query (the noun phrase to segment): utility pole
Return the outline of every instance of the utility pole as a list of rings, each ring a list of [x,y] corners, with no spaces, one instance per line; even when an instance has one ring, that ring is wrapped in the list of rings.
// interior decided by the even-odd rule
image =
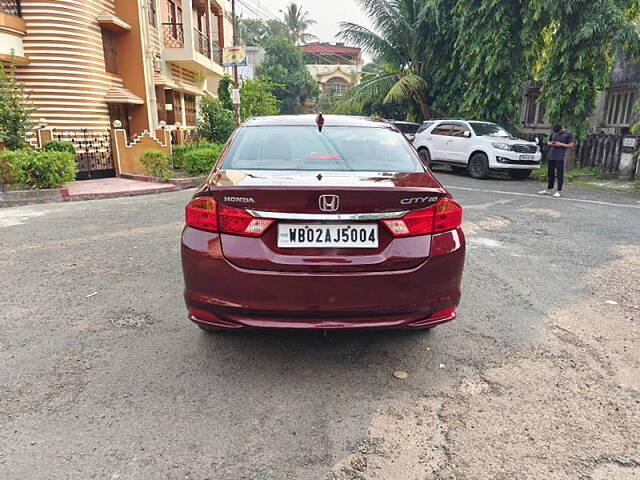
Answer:
[[[233,29],[233,45],[234,47],[239,45],[236,10],[236,0],[232,0],[232,7]],[[236,126],[239,126],[241,122],[240,115],[240,107],[239,103],[234,102],[234,111],[236,123]],[[234,89],[239,90],[239,85],[238,66],[234,65],[233,67]]]

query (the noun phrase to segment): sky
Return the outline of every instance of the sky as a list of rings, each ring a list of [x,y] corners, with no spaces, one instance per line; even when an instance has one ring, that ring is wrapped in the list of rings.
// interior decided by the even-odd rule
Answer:
[[[310,28],[308,32],[315,35],[325,42],[336,42],[335,36],[340,29],[339,22],[345,21],[370,26],[365,15],[363,14],[355,0],[295,0],[303,9],[308,10],[311,18],[317,21],[317,24]],[[279,11],[285,9],[291,0],[237,0],[238,11],[247,17],[256,18],[256,14],[251,11],[259,11],[264,19],[276,17],[282,18],[283,14]]]

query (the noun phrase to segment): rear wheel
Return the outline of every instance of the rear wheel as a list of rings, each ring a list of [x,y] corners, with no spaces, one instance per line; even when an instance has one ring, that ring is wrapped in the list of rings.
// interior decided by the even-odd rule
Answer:
[[[418,152],[421,158],[426,165],[430,167],[432,166],[431,160],[431,156],[429,150],[426,148],[419,148]]]
[[[531,170],[509,170],[508,172],[510,177],[513,179],[521,180],[529,178],[531,174]]]
[[[463,173],[467,172],[467,167],[461,166],[451,166],[451,168],[452,172],[457,173]]]
[[[487,156],[483,153],[475,153],[469,161],[469,172],[472,177],[478,179],[485,179],[489,177],[490,173],[489,163]]]

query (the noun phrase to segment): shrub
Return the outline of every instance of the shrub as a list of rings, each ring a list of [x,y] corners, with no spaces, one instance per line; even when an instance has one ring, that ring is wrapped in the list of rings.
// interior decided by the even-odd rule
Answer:
[[[233,112],[225,108],[220,100],[209,97],[204,97],[201,102],[199,108],[199,114],[197,124],[197,131],[199,136],[211,142],[218,143],[225,143],[235,128],[235,122]]]
[[[184,155],[188,152],[195,150],[206,148],[211,148],[215,146],[213,143],[205,141],[201,141],[199,142],[195,142],[183,145],[177,145],[173,147],[172,156],[171,158],[174,169],[185,169],[184,160]]]
[[[13,151],[4,151],[0,156],[6,163],[11,178],[13,182],[27,185],[33,188],[41,189],[50,188],[58,188],[66,183],[74,180],[76,173],[76,163],[75,156],[69,152],[24,150],[17,150]]]
[[[171,177],[173,172],[168,155],[164,152],[157,150],[149,149],[144,151],[140,158],[140,162],[145,168],[148,173],[152,176],[166,179]]]
[[[66,152],[76,155],[76,150],[74,146],[71,142],[56,140],[51,140],[53,141],[46,142],[42,148],[46,151],[51,151]]]
[[[191,174],[201,174],[208,173],[222,151],[223,145],[212,145],[211,147],[198,149],[187,152],[184,156],[185,170]]]

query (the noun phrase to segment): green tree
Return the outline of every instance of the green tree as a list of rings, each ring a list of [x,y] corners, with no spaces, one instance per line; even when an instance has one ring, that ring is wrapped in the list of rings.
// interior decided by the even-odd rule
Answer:
[[[238,30],[240,39],[243,44],[252,46],[254,45],[263,46],[268,39],[277,36],[289,36],[289,29],[283,22],[277,19],[270,19],[266,21],[259,19],[245,19],[238,17]]]
[[[203,97],[199,106],[199,113],[196,126],[199,136],[211,142],[218,143],[225,143],[235,128],[235,121],[233,112],[225,108],[223,104],[220,100],[210,97]]]
[[[221,102],[224,108],[229,110],[233,110],[233,105],[231,95],[231,90],[233,81],[230,76],[226,75],[219,81],[217,90],[218,98]]]
[[[309,12],[304,10],[295,2],[291,2],[286,8],[284,15],[284,25],[285,25],[289,35],[295,44],[307,43],[311,41],[317,40],[317,37],[307,32],[308,28],[318,23],[309,17]]]
[[[301,105],[308,98],[316,97],[318,90],[317,86],[303,61],[302,53],[289,37],[272,37],[265,44],[266,55],[264,63],[256,68],[257,77],[266,77],[274,84],[273,93],[280,103],[280,113],[298,113],[301,109]]]
[[[238,33],[239,37],[244,44],[249,46],[262,45],[268,36],[269,34],[269,28],[265,22],[260,19],[253,19],[249,18],[247,19],[239,17],[237,22],[238,24]]]
[[[540,79],[543,83],[541,101],[546,106],[546,115],[551,122],[558,122],[571,128],[579,136],[585,136],[588,132],[588,121],[594,110],[598,91],[607,86],[612,66],[617,56],[624,52],[635,53],[639,50],[640,39],[633,23],[640,19],[640,5],[637,0],[567,0],[560,2],[549,0],[539,0],[544,13],[548,19],[551,32],[546,59],[540,73]]]
[[[253,80],[244,80],[241,87],[240,96],[241,100],[240,107],[241,117],[243,121],[249,118],[258,116],[273,115],[277,114],[279,110],[278,100],[271,91],[275,85],[265,77],[259,77]]]
[[[431,118],[435,111],[431,105],[433,99],[431,93],[434,72],[450,69],[449,62],[452,50],[452,43],[446,44],[441,41],[443,33],[440,29],[439,17],[447,17],[451,14],[445,9],[438,9],[443,0],[359,0],[361,7],[373,25],[373,30],[357,24],[345,22],[341,23],[341,38],[365,49],[376,56],[376,64],[370,73],[365,76],[361,84],[351,90],[347,95],[347,100],[362,106],[375,101],[394,102],[410,101],[418,107],[417,117]]]
[[[521,33],[524,29],[523,21],[525,3],[518,0],[459,0],[455,8],[455,12],[459,19],[459,25],[454,54],[460,73],[464,78],[462,85],[462,103],[457,109],[462,116],[492,121],[513,128],[517,123],[522,88],[527,76],[526,50]]]
[[[14,60],[10,59],[9,65],[7,69],[0,61],[0,139],[8,149],[15,150],[26,146],[25,137],[33,125],[29,118],[36,109],[31,105],[28,93],[16,78],[16,68]]]

